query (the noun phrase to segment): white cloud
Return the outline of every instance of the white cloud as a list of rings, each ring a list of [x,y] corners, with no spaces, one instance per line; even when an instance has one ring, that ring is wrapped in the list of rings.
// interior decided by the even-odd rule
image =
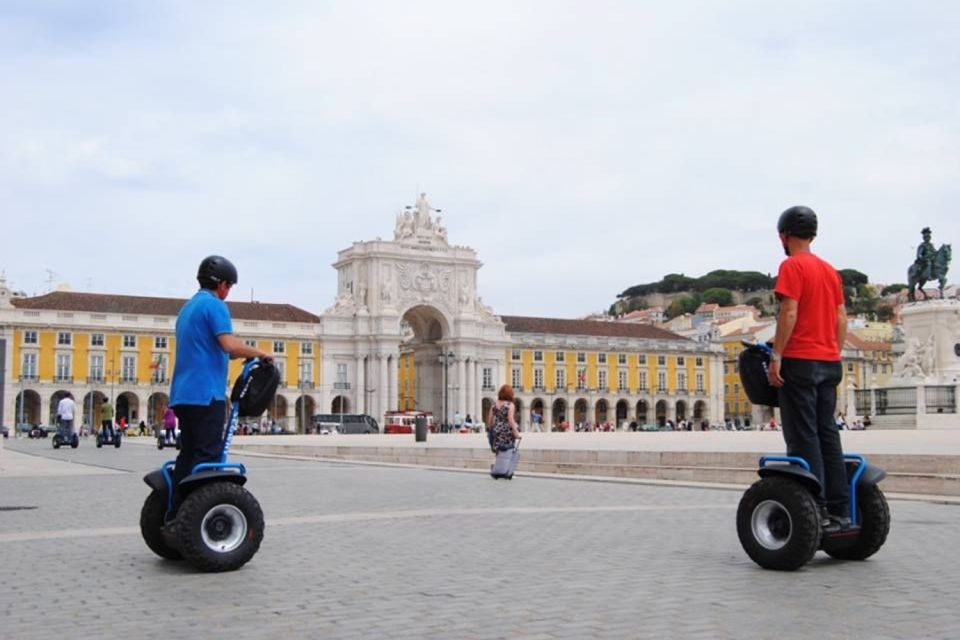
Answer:
[[[4,214],[3,265],[14,283],[38,291],[49,266],[82,287],[89,276],[98,290],[138,293],[188,293],[195,261],[214,251],[237,256],[243,280],[255,286],[257,296],[320,311],[333,299],[335,253],[356,240],[390,236],[395,211],[424,189],[441,208],[453,242],[472,245],[484,262],[480,294],[500,312],[571,316],[606,307],[618,291],[673,271],[698,275],[716,267],[775,271],[781,255],[771,227],[782,208],[802,201],[820,211],[823,233],[815,246],[838,266],[861,269],[878,281],[902,280],[921,226],[932,225],[937,243],[957,239],[958,124],[956,114],[960,10],[949,2],[906,7],[897,3],[768,3],[746,0],[724,3],[439,3],[234,3],[224,5],[103,3],[82,15],[63,2],[38,11],[26,2],[5,22],[0,70],[18,90],[0,105],[0,206]],[[123,255],[123,270],[102,254]],[[64,230],[63,240],[48,240],[50,229]]]

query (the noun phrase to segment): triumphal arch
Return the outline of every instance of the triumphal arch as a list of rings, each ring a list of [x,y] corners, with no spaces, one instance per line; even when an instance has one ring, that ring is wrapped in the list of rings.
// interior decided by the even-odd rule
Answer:
[[[338,275],[337,298],[321,317],[322,363],[320,406],[352,413],[366,413],[382,419],[384,412],[398,409],[401,358],[415,372],[414,409],[452,418],[455,412],[480,416],[483,392],[490,392],[505,381],[505,358],[510,343],[503,323],[477,295],[477,272],[482,265],[472,248],[450,245],[440,211],[432,207],[423,193],[414,204],[397,213],[393,241],[358,242],[340,252],[334,266]]]

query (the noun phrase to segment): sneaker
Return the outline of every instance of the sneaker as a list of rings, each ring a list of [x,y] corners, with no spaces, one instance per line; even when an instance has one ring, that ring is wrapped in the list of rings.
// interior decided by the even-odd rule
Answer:
[[[825,525],[821,519],[821,528],[824,533],[832,534],[846,531],[854,527],[849,516],[839,516],[829,515]]]

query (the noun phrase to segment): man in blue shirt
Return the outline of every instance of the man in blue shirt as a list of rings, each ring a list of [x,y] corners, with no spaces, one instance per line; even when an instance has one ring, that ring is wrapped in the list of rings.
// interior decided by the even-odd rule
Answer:
[[[248,346],[233,334],[231,318],[225,299],[238,279],[236,267],[226,258],[213,255],[201,261],[197,276],[201,289],[180,309],[176,324],[176,359],[171,385],[171,403],[181,428],[181,447],[173,473],[174,487],[199,463],[218,461],[222,451],[223,434],[226,417],[226,385],[229,359],[257,357],[270,361],[270,355],[256,348]],[[174,508],[180,504],[179,491],[174,492]]]

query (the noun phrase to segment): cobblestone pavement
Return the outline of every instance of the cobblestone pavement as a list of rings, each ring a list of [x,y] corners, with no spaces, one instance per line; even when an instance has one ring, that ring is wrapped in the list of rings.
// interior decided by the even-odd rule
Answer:
[[[960,506],[892,501],[893,527],[885,548],[867,562],[837,562],[820,553],[808,567],[794,573],[764,572],[745,556],[735,535],[734,514],[740,493],[720,490],[516,477],[514,481],[494,481],[480,474],[237,456],[249,467],[248,487],[260,501],[267,517],[265,541],[258,555],[242,570],[230,574],[197,574],[184,565],[159,559],[144,546],[136,524],[147,489],[141,474],[172,456],[149,446],[147,440],[129,439],[121,449],[96,449],[86,440],[79,449],[54,451],[47,441],[9,440],[2,455],[23,458],[28,454],[60,474],[0,477],[0,634],[5,638],[960,638]],[[71,461],[64,472],[49,460]]]

